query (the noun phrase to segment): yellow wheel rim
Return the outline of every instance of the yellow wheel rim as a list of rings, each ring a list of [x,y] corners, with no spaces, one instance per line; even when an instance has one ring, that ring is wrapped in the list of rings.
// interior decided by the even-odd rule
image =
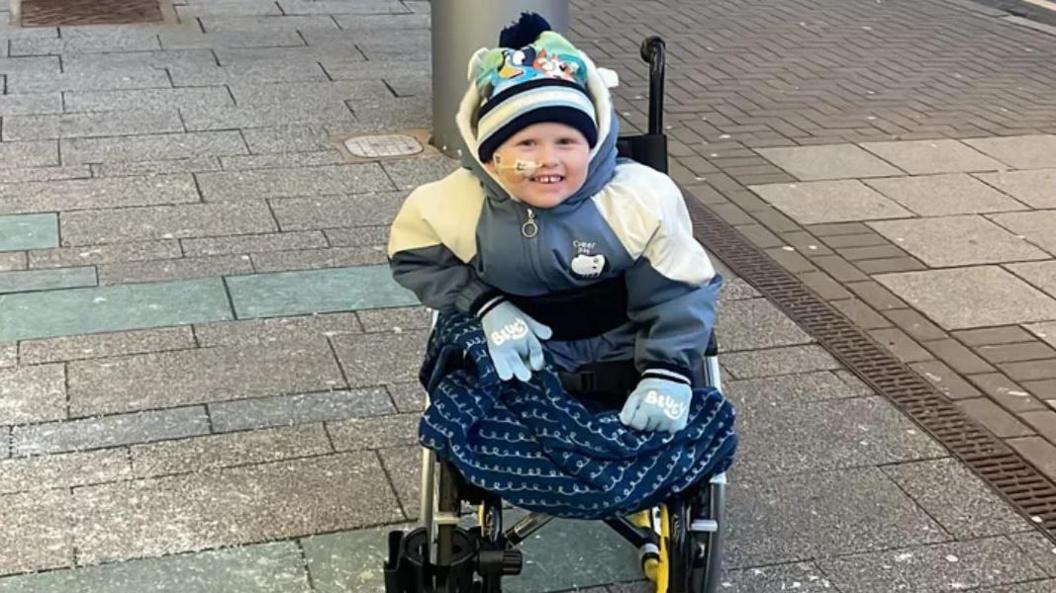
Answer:
[[[666,593],[668,589],[670,563],[668,547],[668,543],[670,535],[670,524],[667,506],[661,504],[660,509],[661,513],[660,528],[659,560],[656,572],[656,593]]]

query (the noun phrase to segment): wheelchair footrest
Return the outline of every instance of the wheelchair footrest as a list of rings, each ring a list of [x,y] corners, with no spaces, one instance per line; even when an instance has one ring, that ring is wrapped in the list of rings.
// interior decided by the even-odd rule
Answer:
[[[388,533],[388,557],[383,566],[385,589],[386,593],[479,593],[482,583],[474,578],[478,573],[486,582],[495,583],[503,576],[520,574],[523,564],[522,553],[518,550],[503,550],[481,549],[479,535],[459,528],[453,530],[450,562],[443,566],[425,560],[428,534],[425,528],[421,527],[410,532],[392,531]]]

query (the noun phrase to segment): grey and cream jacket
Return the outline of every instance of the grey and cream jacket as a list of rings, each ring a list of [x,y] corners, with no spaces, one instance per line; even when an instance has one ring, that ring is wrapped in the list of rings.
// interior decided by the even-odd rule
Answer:
[[[715,305],[722,282],[702,247],[694,240],[689,215],[678,187],[668,176],[643,165],[615,158],[617,129],[606,84],[597,68],[588,61],[588,88],[597,109],[600,142],[593,148],[585,186],[563,203],[550,209],[533,208],[513,198],[476,158],[474,120],[481,99],[471,83],[458,114],[459,127],[468,147],[465,166],[443,179],[420,186],[409,195],[391,227],[388,254],[395,281],[414,292],[424,305],[439,310],[476,314],[483,305],[497,297],[506,298],[555,332],[544,345],[562,370],[574,371],[585,364],[633,359],[639,372],[692,382],[715,320]]]

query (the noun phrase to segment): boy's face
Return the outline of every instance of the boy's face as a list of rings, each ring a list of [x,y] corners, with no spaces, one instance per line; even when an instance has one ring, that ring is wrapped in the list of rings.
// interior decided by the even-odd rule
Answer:
[[[529,205],[540,208],[549,208],[560,204],[583,186],[588,169],[590,148],[584,135],[573,127],[559,123],[545,122],[527,126],[511,137],[495,151],[493,159],[484,165],[488,170],[499,177],[506,188],[519,200]],[[512,169],[518,161],[534,162],[538,167],[529,176]]]

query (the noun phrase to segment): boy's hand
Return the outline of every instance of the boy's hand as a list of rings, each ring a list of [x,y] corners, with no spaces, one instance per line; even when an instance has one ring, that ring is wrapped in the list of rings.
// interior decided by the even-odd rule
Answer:
[[[628,398],[619,416],[621,423],[637,430],[664,430],[673,433],[686,428],[692,392],[690,386],[684,383],[656,378],[641,379],[638,385]]]
[[[545,340],[551,338],[552,332],[549,327],[536,321],[511,303],[503,301],[490,308],[480,319],[487,341],[489,353],[500,379],[504,381],[509,380],[515,376],[520,381],[528,381],[531,376],[531,370],[541,370],[544,365],[543,351],[540,339]]]

